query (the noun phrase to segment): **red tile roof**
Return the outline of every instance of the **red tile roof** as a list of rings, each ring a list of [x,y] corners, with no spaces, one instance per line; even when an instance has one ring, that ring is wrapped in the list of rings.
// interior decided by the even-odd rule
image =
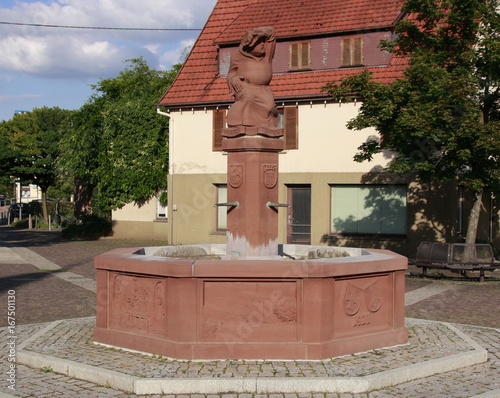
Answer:
[[[248,29],[255,26],[273,26],[279,36],[289,37],[350,31],[355,30],[377,28],[391,26],[400,13],[401,5],[401,0],[280,0],[276,1],[260,0],[252,3],[232,22],[216,40],[217,43],[232,42],[239,41],[243,33]]]
[[[391,26],[400,15],[400,10],[403,0],[274,0],[219,0],[175,81],[160,100],[159,105],[170,107],[187,107],[202,105],[230,103],[234,100],[229,96],[226,79],[219,76],[216,43],[237,43],[248,28],[258,26],[273,26],[277,33],[277,38],[317,35]],[[325,84],[360,71],[352,68],[343,70],[309,71],[275,75],[271,83],[277,102],[286,100],[325,97],[321,90]],[[406,66],[404,60],[394,57],[388,67],[370,68],[376,79],[387,83],[401,76]]]

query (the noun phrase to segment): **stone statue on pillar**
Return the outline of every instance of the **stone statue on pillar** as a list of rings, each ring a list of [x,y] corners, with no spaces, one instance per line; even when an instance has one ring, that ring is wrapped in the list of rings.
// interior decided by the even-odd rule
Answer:
[[[279,116],[275,105],[273,93],[270,84],[273,75],[272,66],[276,43],[274,28],[270,27],[259,27],[247,31],[242,38],[238,51],[232,56],[227,81],[231,95],[235,97],[235,102],[228,112],[227,117],[228,128],[224,131],[223,135],[228,138],[246,135],[259,135],[269,137],[279,137],[283,135],[282,129],[278,129]]]
[[[278,128],[279,117],[270,85],[272,77],[272,62],[276,44],[275,33],[273,27],[261,27],[248,30],[243,36],[238,50],[232,57],[227,80],[230,91],[235,97],[235,102],[228,111],[227,118],[228,127],[223,130],[222,149],[228,153],[227,192],[228,203],[227,222],[227,256],[244,258],[267,257],[278,257],[278,212],[276,207],[278,198],[278,155],[284,148],[283,129]]]

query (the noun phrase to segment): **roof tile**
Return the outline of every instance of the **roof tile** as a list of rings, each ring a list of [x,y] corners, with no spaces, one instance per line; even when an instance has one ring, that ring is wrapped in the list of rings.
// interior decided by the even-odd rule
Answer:
[[[399,15],[403,0],[282,0],[278,2],[269,0],[219,0],[176,79],[158,104],[168,107],[175,107],[232,102],[225,79],[218,75],[217,43],[237,43],[248,28],[258,26],[273,26],[277,33],[277,39],[282,38],[325,34],[390,26]],[[321,90],[324,85],[360,71],[359,67],[333,70],[300,72],[275,75],[271,83],[277,101],[295,98],[310,98],[327,96]],[[406,60],[393,56],[389,67],[370,68],[376,80],[387,83],[401,77],[406,66]]]

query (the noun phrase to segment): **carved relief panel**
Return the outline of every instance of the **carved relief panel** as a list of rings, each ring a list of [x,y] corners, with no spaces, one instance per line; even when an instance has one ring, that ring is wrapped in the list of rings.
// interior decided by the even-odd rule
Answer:
[[[271,189],[275,187],[277,183],[278,177],[278,165],[276,164],[263,164],[262,166],[263,178],[264,186],[269,189]]]
[[[393,305],[392,299],[391,278],[390,274],[372,277],[340,279],[335,282],[335,310],[334,329],[337,336],[347,334],[351,336],[360,335],[370,332],[375,332],[379,330],[386,330],[392,326],[390,317],[392,313]]]
[[[301,315],[299,311],[298,298],[298,282],[293,281],[289,282],[255,281],[244,282],[230,281],[204,281],[201,286],[202,310],[200,316],[200,340],[208,342],[262,342],[297,341],[299,337],[298,319]]]
[[[110,289],[109,314],[110,326],[115,329],[133,333],[155,334],[162,335],[165,333],[166,325],[166,282],[158,278],[153,278],[143,277],[125,274],[110,273]]]
[[[231,164],[228,168],[228,181],[230,186],[236,189],[240,187],[243,181],[244,175],[244,165],[242,164]]]

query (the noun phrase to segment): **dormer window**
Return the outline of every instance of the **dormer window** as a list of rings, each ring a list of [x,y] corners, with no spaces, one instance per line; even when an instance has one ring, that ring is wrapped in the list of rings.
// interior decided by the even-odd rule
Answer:
[[[363,65],[364,60],[363,51],[363,38],[359,36],[355,37],[343,38],[341,41],[341,67],[356,66]]]
[[[290,43],[289,51],[290,55],[289,70],[297,70],[310,69],[310,44],[309,40],[304,42],[300,42]]]

